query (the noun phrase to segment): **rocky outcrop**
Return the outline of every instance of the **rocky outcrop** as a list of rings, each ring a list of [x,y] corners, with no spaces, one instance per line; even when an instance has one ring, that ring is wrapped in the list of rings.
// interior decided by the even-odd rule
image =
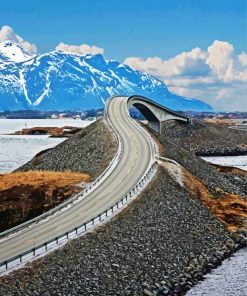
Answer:
[[[82,128],[75,127],[71,126],[66,126],[62,127],[38,127],[26,128],[21,130],[14,133],[16,135],[49,135],[53,137],[70,137],[75,134],[82,130]]]
[[[51,172],[31,171],[29,172],[10,173],[8,174],[0,175],[0,231],[4,231],[40,215],[54,207],[75,194],[81,191],[84,186],[85,188],[90,180],[90,176],[82,173],[64,172]]]

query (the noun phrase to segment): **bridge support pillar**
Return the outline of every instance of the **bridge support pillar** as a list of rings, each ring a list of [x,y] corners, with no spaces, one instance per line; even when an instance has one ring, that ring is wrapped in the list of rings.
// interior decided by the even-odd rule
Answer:
[[[161,132],[161,122],[157,121],[148,121],[148,127],[152,129],[158,133],[160,134]]]

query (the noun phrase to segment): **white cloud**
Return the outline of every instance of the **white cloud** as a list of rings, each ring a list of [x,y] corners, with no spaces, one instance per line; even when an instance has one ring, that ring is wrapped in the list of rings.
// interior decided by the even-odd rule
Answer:
[[[12,28],[8,26],[3,26],[0,30],[0,42],[8,40],[11,40],[15,42],[21,46],[28,54],[33,54],[37,53],[37,48],[35,44],[32,44],[25,40],[14,32]]]
[[[247,66],[247,53],[242,52],[239,56],[238,54],[238,59],[242,66]]]
[[[138,58],[134,57],[127,58],[124,63],[132,67],[142,71],[148,72],[148,73],[162,77],[172,76],[187,75],[199,75],[203,74],[208,73],[209,69],[205,62],[205,55],[200,48],[195,48],[190,52],[183,52],[175,57],[168,60],[162,60],[157,57],[152,57],[145,59]]]
[[[103,48],[100,48],[96,46],[90,46],[86,44],[78,45],[70,45],[62,43],[61,43],[56,46],[55,50],[63,51],[65,52],[81,54],[82,55],[87,53],[96,54],[103,54],[104,52]]]
[[[216,40],[215,40],[212,45],[208,47],[208,52],[207,57],[205,61],[206,64],[208,64],[212,71],[218,78],[224,80],[222,81],[226,81],[231,80],[233,73],[232,74],[233,68],[233,60],[232,55],[234,50],[232,45],[227,42],[223,42]]]
[[[215,40],[205,51],[197,47],[188,52],[183,52],[167,60],[163,60],[158,57],[151,57],[144,59],[137,57],[129,57],[123,62],[133,68],[154,75],[166,83],[170,90],[180,95],[202,99],[210,104],[217,109],[232,110],[236,110],[237,105],[239,110],[243,110],[247,111],[247,103],[245,98],[247,91],[247,53],[235,54],[233,45],[227,42]]]

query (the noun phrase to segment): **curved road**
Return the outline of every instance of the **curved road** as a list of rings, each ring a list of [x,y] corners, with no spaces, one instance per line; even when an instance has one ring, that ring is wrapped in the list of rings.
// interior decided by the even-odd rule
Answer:
[[[127,193],[134,187],[141,178],[147,169],[150,163],[152,155],[152,148],[149,142],[138,129],[133,121],[129,116],[127,108],[127,97],[116,97],[111,99],[107,105],[108,110],[107,114],[108,120],[114,128],[122,140],[123,153],[117,165],[111,174],[107,177],[105,181],[96,188],[82,200],[71,207],[46,221],[11,237],[0,241],[0,263],[33,248],[70,230],[88,221],[94,217],[102,213],[114,205]]]

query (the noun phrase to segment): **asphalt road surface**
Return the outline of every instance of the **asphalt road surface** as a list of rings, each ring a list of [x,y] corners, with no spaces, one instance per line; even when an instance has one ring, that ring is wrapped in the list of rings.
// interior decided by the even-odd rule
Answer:
[[[123,146],[123,152],[121,158],[113,171],[103,183],[82,200],[71,207],[46,221],[7,239],[0,241],[0,263],[20,254],[56,237],[88,221],[113,206],[127,193],[132,189],[144,174],[149,165],[151,157],[151,148],[149,143],[146,138],[142,135],[128,115],[127,104],[127,97],[116,97],[111,99],[108,105],[108,120],[116,130],[122,140]]]

